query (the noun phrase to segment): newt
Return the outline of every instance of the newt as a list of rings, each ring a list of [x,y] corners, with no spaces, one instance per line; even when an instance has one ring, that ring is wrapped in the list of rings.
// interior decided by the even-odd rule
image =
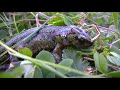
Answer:
[[[68,46],[73,46],[77,48],[87,48],[93,45],[93,41],[91,41],[91,38],[87,30],[83,30],[76,26],[73,25],[69,26],[46,26],[37,32],[35,36],[31,38],[24,41],[18,45],[13,49],[18,50],[19,48],[26,47],[30,49],[32,51],[33,55],[35,55],[39,52],[44,49],[47,50],[53,50],[52,52],[55,57],[56,61],[56,62],[60,62],[60,57],[63,49]],[[19,41],[23,39],[29,35],[38,28],[36,27],[34,28],[32,28],[27,30],[21,34],[16,36],[4,44],[7,44],[5,45],[11,46],[18,42]],[[0,54],[4,51],[6,50],[1,46],[0,47]],[[0,59],[2,62],[3,60]]]

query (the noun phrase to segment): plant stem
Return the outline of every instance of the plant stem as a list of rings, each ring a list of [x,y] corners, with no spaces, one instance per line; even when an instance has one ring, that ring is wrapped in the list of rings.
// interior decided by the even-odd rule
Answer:
[[[15,51],[6,45],[1,42],[0,41],[0,45],[1,45],[5,48],[10,51],[9,53],[20,58],[22,58],[31,62],[44,68],[48,68],[44,66],[43,65],[44,64],[51,65],[51,66],[65,70],[71,72],[73,72],[80,75],[88,76],[96,78],[101,78],[99,76],[93,75],[88,74],[74,69],[70,68],[60,65],[49,62],[48,62],[44,60],[40,60],[29,57],[25,55],[21,54],[16,51]],[[60,75],[61,77],[60,73],[57,73],[56,72],[57,76],[59,74],[59,77]],[[51,71],[54,72],[55,73],[55,71]],[[66,77],[64,76],[62,76],[62,77]],[[50,68],[49,69],[50,71]],[[41,65],[41,64],[42,64],[42,65]]]
[[[18,34],[19,34],[19,32],[15,19],[15,15],[13,15],[14,24]]]

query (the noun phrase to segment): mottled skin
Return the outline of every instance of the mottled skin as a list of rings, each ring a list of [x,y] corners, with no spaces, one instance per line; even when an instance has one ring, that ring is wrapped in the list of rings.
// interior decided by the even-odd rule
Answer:
[[[37,54],[40,50],[45,49],[49,50],[53,50],[53,54],[59,55],[61,50],[65,47],[68,46],[74,46],[78,48],[86,48],[90,47],[93,43],[92,41],[91,43],[91,39],[90,36],[86,30],[82,30],[75,26],[45,26],[43,29],[39,30],[39,32],[31,39],[25,41],[18,45],[16,48],[17,49],[21,47],[27,47],[31,49],[33,53],[33,54]],[[9,46],[10,46],[17,42],[17,41],[21,40],[33,32],[36,28],[32,28],[10,40],[10,41],[5,44]],[[1,52],[2,51],[4,51],[4,49],[1,49],[3,47],[0,47]]]
[[[74,45],[74,46],[82,48],[86,48],[90,46],[91,46],[92,43],[89,35],[88,34],[77,27],[71,26],[62,26],[64,27],[56,26],[49,26],[45,28],[44,28],[41,30],[39,32],[29,43],[27,43],[21,47],[23,47],[24,46],[30,48],[33,52],[34,53],[41,50],[42,49],[54,49],[55,47],[58,43],[62,45],[63,46],[70,46]]]

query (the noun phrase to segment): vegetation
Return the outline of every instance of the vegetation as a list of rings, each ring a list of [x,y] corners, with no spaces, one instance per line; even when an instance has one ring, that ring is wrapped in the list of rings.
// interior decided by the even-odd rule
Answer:
[[[118,12],[1,12],[0,15],[0,44],[1,46],[6,48],[6,51],[3,53],[7,52],[12,55],[23,59],[22,61],[18,61],[14,63],[12,62],[6,64],[7,60],[3,60],[5,61],[0,63],[0,78],[53,78],[119,78],[120,76],[120,24],[119,26],[120,18],[120,13]],[[6,42],[17,35],[22,33],[24,31],[37,26],[42,26],[43,24],[57,26],[64,26],[75,25],[83,29],[84,29],[88,30],[92,38],[92,40],[95,40],[94,45],[86,49],[77,49],[73,47],[69,47],[65,48],[62,52],[62,61],[57,64],[56,65],[55,60],[53,56],[50,51],[44,50],[40,51],[38,55],[34,58],[32,58],[32,51],[27,48],[23,48],[18,51],[16,51],[10,47],[4,44]],[[6,70],[2,70],[3,67],[7,68]],[[1,53],[0,58],[4,55],[2,54]]]

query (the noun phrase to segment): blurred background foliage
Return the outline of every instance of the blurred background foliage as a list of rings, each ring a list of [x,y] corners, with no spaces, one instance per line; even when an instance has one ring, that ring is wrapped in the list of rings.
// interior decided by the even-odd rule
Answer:
[[[15,34],[19,33],[25,30],[36,26],[35,17],[36,16],[33,16],[37,14],[37,12],[33,12],[34,14],[34,15],[32,14],[30,13],[32,12],[1,12],[0,15],[0,39],[2,39],[6,37],[7,35],[7,37],[12,36]],[[115,23],[120,22],[119,16],[120,18],[120,13],[116,13],[119,15],[114,17],[113,18],[113,13],[111,12],[82,12],[84,13],[78,12],[44,12],[44,14],[48,15],[46,16],[51,16],[56,14],[57,13],[64,14],[68,16],[68,17],[72,17],[74,21],[75,17],[79,16],[78,17],[78,18],[75,19],[79,19],[81,15],[85,14],[86,16],[85,21],[89,21],[86,23],[90,23],[89,24],[94,22],[95,23],[102,26],[109,27],[110,25],[114,25],[114,24],[118,25]],[[40,16],[39,17],[39,21],[42,25],[43,21],[44,23],[46,19]],[[119,21],[114,21],[115,18],[119,18],[117,20]],[[118,30],[120,28],[119,26]]]
[[[93,24],[99,26],[100,29],[101,27],[101,35],[100,39],[97,39],[94,46],[91,48],[85,50],[85,49],[81,51],[68,49],[63,51],[63,61],[62,63],[68,66],[72,66],[72,68],[80,70],[80,71],[84,71],[90,64],[91,66],[91,67],[95,69],[94,65],[85,61],[80,61],[83,60],[83,59],[82,55],[94,59],[98,60],[98,63],[96,60],[94,64],[99,72],[98,74],[101,73],[105,73],[112,70],[107,70],[107,64],[118,66],[120,66],[120,57],[119,59],[120,51],[120,42],[115,43],[117,39],[118,40],[120,41],[120,13],[118,12],[38,12],[0,12],[0,41],[1,39],[4,43],[5,42],[9,40],[13,37],[21,33],[26,30],[37,26],[36,19],[37,19],[41,26],[48,18],[52,17],[52,18],[48,23],[48,25],[60,26],[69,25],[73,25],[82,26],[86,29],[83,24],[87,25],[87,29],[90,30],[91,30],[91,36],[95,36],[96,34],[96,30],[91,27],[88,26]],[[20,68],[15,68],[15,72],[17,69],[17,72],[11,74],[11,72],[7,72],[9,73],[7,74],[2,73],[0,77],[19,77],[17,76],[21,75],[22,69]],[[36,67],[30,66],[34,72],[38,72],[39,71],[40,76],[41,74],[41,77],[48,77],[46,76],[42,76],[41,72],[44,71],[43,75],[45,75],[49,73],[51,78],[56,76],[52,74],[54,73],[46,72],[43,70]],[[120,72],[118,71],[116,72],[112,72],[107,75],[109,76],[116,77],[120,77],[119,74]],[[108,48],[109,43],[110,44],[114,46],[112,48]],[[73,73],[69,73],[68,76],[74,76],[74,74]],[[105,63],[105,65],[101,64],[99,64],[98,65],[99,59],[101,63]],[[65,71],[57,69],[60,71],[63,73],[67,73]],[[31,71],[25,75],[29,77],[30,77],[29,74]],[[31,77],[35,77],[32,71],[32,75]],[[66,59],[70,58],[70,56],[72,60],[68,60]],[[108,64],[106,61],[107,59],[109,62]],[[64,61],[65,60],[67,60],[68,61]],[[66,64],[70,63],[69,64],[69,65]],[[111,30],[106,30],[109,29]],[[73,66],[72,63],[74,64]],[[34,74],[37,75],[38,75],[38,74]]]

